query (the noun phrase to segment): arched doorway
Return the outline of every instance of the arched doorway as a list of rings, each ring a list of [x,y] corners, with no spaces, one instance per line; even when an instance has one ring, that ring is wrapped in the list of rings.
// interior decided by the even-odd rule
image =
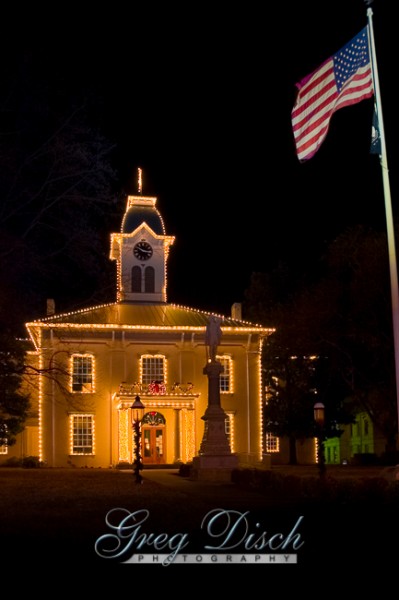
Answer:
[[[165,464],[166,460],[166,419],[162,414],[156,411],[149,411],[144,416],[141,423],[142,431],[142,454],[143,464]]]

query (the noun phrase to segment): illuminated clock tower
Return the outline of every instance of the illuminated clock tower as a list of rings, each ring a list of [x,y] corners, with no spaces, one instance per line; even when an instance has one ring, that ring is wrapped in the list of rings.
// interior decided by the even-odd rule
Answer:
[[[175,237],[165,235],[164,221],[156,207],[157,197],[128,196],[126,211],[122,219],[121,234],[111,234],[111,247],[110,258],[117,261],[117,298],[119,302],[144,302],[167,303],[167,262],[170,246],[174,243]]]

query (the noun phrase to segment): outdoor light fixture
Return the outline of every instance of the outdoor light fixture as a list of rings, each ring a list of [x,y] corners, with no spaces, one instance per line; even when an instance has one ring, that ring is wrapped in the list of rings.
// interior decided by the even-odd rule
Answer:
[[[324,426],[325,416],[325,406],[321,402],[317,402],[314,406],[314,419],[316,423],[320,426]]]
[[[324,449],[324,435],[325,413],[325,406],[321,402],[317,402],[314,406],[314,419],[317,426],[318,454],[317,458],[318,460],[319,472],[320,478],[324,478],[326,470],[325,462]]]
[[[141,401],[139,396],[136,396],[135,400],[131,407],[132,415],[132,426],[134,434],[134,463],[133,461],[134,470],[133,468],[136,483],[142,483],[142,477],[140,473],[143,468],[141,453],[141,422],[144,415],[145,407]]]

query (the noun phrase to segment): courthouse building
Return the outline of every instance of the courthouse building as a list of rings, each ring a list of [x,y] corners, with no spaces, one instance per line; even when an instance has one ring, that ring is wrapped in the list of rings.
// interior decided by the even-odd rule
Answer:
[[[132,404],[138,395],[145,407],[142,423],[142,452],[144,465],[187,463],[198,453],[204,433],[204,416],[208,398],[208,379],[203,370],[207,363],[206,328],[212,313],[167,303],[167,275],[168,257],[175,238],[166,233],[163,220],[156,206],[156,197],[128,196],[120,232],[111,234],[110,259],[116,262],[117,276],[116,302],[62,314],[51,311],[43,318],[26,324],[31,344],[27,359],[39,371],[31,395],[33,414],[16,445],[9,448],[3,459],[11,456],[36,455],[50,467],[115,467],[133,462]],[[224,367],[220,377],[220,400],[226,415],[225,425],[232,452],[236,453],[242,463],[257,463],[265,451],[262,433],[262,408],[264,400],[261,364],[262,345],[272,329],[242,321],[239,304],[234,304],[230,316],[220,315],[222,332],[217,358]]]

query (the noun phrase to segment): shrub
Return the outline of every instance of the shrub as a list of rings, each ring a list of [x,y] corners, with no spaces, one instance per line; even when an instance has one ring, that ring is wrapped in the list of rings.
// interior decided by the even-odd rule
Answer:
[[[352,465],[363,466],[377,465],[378,463],[378,459],[375,453],[364,453],[362,454],[354,454],[353,459],[352,457],[351,463]]]
[[[398,465],[399,463],[399,453],[398,449],[393,451],[387,451],[382,454],[379,460],[380,464],[390,466]]]
[[[191,469],[192,465],[191,463],[184,463],[179,465],[179,476],[185,477],[189,477],[191,473]]]
[[[290,502],[294,501],[308,504],[321,503],[327,506],[335,505],[342,506],[363,506],[383,504],[397,504],[399,500],[399,480],[389,481],[382,477],[370,477],[341,479],[327,476],[324,480],[314,477],[302,477],[295,475],[286,475],[268,470],[245,468],[237,468],[232,471],[232,482],[246,489],[255,489],[264,494],[269,500],[281,502]]]
[[[22,465],[20,465],[24,468],[38,468],[44,465],[42,461],[41,462],[38,456],[27,456],[22,459]]]

